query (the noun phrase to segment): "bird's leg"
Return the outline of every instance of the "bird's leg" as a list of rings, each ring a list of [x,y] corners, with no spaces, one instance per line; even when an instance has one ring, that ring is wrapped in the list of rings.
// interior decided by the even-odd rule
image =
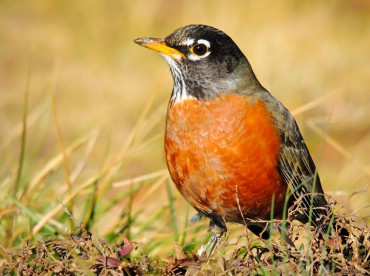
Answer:
[[[226,227],[224,227],[217,225],[212,219],[210,222],[208,231],[213,233],[210,239],[207,244],[201,246],[198,251],[197,254],[198,257],[202,257],[205,253],[206,258],[208,258],[213,252],[215,248],[215,247],[219,241],[226,232],[227,231]]]

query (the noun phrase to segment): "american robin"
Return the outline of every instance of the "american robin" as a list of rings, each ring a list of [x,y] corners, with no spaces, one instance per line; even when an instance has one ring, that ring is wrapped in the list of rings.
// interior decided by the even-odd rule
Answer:
[[[290,195],[287,206],[298,205],[291,217],[305,223],[311,221],[313,226],[319,227],[325,232],[328,227],[328,217],[331,209],[326,200],[315,165],[294,118],[287,108],[266,90],[257,79],[247,59],[230,37],[218,29],[203,25],[189,25],[176,30],[164,39],[150,38],[141,38],[134,40],[137,44],[159,52],[163,55],[169,65],[174,81],[174,85],[168,107],[165,136],[165,152],[168,169],[172,179],[177,188],[184,197],[199,213],[198,217],[205,216],[210,218],[210,226],[217,235],[212,236],[214,242],[226,229],[226,222],[245,224],[252,232],[265,238],[269,237],[264,220],[269,220],[271,212],[275,218],[281,218],[283,214],[285,198]]]

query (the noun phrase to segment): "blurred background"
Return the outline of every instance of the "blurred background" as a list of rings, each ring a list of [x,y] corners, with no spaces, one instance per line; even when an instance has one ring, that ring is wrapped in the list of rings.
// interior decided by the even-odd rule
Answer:
[[[253,1],[122,1],[6,1],[0,1],[0,190],[0,217],[4,217],[0,242],[16,244],[17,238],[44,233],[62,233],[68,230],[67,217],[58,201],[62,201],[71,208],[76,219],[86,224],[97,236],[115,240],[119,232],[143,242],[152,252],[167,251],[175,239],[185,244],[206,239],[206,222],[190,227],[187,222],[195,212],[179,195],[168,179],[163,152],[163,137],[166,108],[172,87],[172,78],[167,65],[160,55],[140,47],[132,42],[135,38],[148,36],[164,37],[177,28],[189,24],[208,24],[223,30],[233,39],[247,56],[260,82],[294,114],[317,165],[325,191],[342,206],[341,211],[362,216],[369,216],[370,144],[370,2],[365,0],[311,1]],[[27,115],[26,126],[22,122],[25,111]],[[70,197],[74,197],[74,204],[67,203]],[[28,95],[27,111],[24,106]],[[353,192],[362,192],[351,197]]]

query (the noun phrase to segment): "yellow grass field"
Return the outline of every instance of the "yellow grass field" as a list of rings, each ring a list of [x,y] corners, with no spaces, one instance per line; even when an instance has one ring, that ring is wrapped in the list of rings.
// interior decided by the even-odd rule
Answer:
[[[7,249],[20,246],[26,238],[40,239],[41,234],[65,235],[72,227],[61,202],[69,209],[76,220],[74,227],[81,221],[95,236],[118,243],[120,233],[143,245],[152,257],[173,253],[173,241],[198,248],[208,237],[206,221],[192,226],[188,222],[195,212],[180,195],[170,181],[164,160],[163,139],[166,108],[172,87],[172,79],[168,66],[162,57],[133,43],[134,38],[150,36],[163,38],[177,28],[189,24],[206,24],[219,28],[232,37],[248,58],[260,82],[294,114],[319,171],[325,193],[337,201],[339,212],[370,218],[370,2],[365,0],[293,1],[179,1],[45,1],[0,1],[0,190],[0,261]],[[242,233],[243,228],[237,225],[231,233]]]

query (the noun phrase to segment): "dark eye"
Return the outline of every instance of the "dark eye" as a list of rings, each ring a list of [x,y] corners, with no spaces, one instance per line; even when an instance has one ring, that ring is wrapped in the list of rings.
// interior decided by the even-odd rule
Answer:
[[[204,44],[196,44],[191,48],[193,49],[191,49],[194,54],[198,56],[202,56],[206,54],[208,51],[208,47]]]

